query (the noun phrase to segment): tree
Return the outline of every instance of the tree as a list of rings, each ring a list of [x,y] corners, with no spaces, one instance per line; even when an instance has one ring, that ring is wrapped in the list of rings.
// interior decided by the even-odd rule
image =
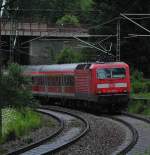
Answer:
[[[77,17],[73,15],[66,15],[64,16],[60,19],[57,20],[56,24],[61,25],[65,25],[63,26],[67,25],[71,25],[78,26],[80,25],[79,21]]]
[[[22,70],[22,68],[17,64],[13,63],[8,66],[8,70],[4,72],[0,75],[0,102],[1,100],[0,107],[1,109],[5,107],[10,107],[17,108],[17,109],[22,111],[23,113],[23,109],[27,106],[32,106],[33,104],[33,97],[31,91],[30,79],[24,76]],[[1,130],[2,128],[2,111],[0,114],[0,120]],[[2,131],[0,135],[1,136],[2,136]],[[0,136],[0,140],[1,138]]]
[[[22,68],[17,64],[13,63],[8,66],[8,70],[4,73],[2,74],[1,79],[1,83],[0,88],[1,86],[0,93],[1,99],[3,102],[3,106],[9,106],[13,107],[22,108],[22,107],[30,105],[30,103],[33,98],[32,94],[31,89],[30,79],[24,76],[23,73]]]
[[[70,48],[64,48],[56,57],[56,63],[60,64],[67,63],[75,63],[80,62],[81,58],[81,54],[74,51]]]

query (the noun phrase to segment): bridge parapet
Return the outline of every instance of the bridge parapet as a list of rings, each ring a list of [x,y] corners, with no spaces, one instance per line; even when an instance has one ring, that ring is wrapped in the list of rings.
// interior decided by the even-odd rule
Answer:
[[[43,23],[27,22],[11,22],[10,20],[2,19],[1,26],[1,34],[4,35],[12,35],[29,36],[39,36],[56,37],[71,37],[75,35],[83,37],[88,35],[88,29],[81,26],[66,25],[65,26],[51,25],[47,23]]]

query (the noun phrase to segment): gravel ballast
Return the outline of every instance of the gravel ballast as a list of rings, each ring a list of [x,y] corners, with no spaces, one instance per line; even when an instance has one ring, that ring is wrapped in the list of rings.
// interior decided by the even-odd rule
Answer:
[[[59,110],[62,109],[65,111],[67,111],[80,116],[84,118],[89,122],[90,128],[89,132],[83,137],[76,142],[71,145],[60,151],[55,153],[55,155],[107,155],[116,153],[116,150],[119,150],[119,147],[122,147],[122,144],[128,145],[126,141],[129,137],[127,139],[127,136],[131,136],[131,134],[127,133],[131,131],[124,125],[118,122],[102,116],[96,116],[92,114],[89,114],[87,113],[74,110],[66,109],[67,108],[53,107]]]

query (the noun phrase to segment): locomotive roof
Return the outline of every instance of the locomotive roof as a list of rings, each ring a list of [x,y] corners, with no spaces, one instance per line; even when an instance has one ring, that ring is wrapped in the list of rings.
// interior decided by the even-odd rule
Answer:
[[[108,63],[104,62],[106,63],[93,63],[90,68],[91,69],[101,67],[111,67],[109,68],[114,67],[128,67],[128,66],[126,63],[122,62],[106,62]]]

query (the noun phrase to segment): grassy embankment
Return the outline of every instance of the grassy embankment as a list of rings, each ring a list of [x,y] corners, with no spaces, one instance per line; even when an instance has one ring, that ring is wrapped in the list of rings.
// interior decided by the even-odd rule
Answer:
[[[137,98],[141,98],[141,100],[132,100],[130,104],[129,105],[129,112],[134,113],[142,114],[146,115],[150,115],[150,80],[145,80],[142,75],[141,73],[136,71],[136,72],[133,73],[131,77],[131,97]],[[145,100],[142,99],[147,99],[147,101]]]
[[[131,80],[131,89],[132,89],[131,93],[131,97],[135,98],[139,98],[139,99],[141,98],[142,100],[134,100],[133,99],[129,105],[128,111],[132,113],[140,114],[150,116],[150,80],[145,80],[142,76],[142,74],[138,72],[134,72],[132,75]],[[146,150],[144,154],[143,155],[150,155],[150,150]],[[134,154],[137,155],[141,155],[143,154]],[[148,100],[144,100],[142,99],[146,99]]]
[[[5,108],[7,109],[3,109],[2,114],[2,140],[1,138],[0,143],[2,143],[6,142],[10,140],[14,140],[21,137],[22,136],[27,134],[35,129],[39,128],[43,125],[44,121],[41,115],[35,112],[30,109],[29,108],[24,111],[25,113],[25,114],[10,108]],[[49,126],[53,124],[52,122],[49,122]]]

